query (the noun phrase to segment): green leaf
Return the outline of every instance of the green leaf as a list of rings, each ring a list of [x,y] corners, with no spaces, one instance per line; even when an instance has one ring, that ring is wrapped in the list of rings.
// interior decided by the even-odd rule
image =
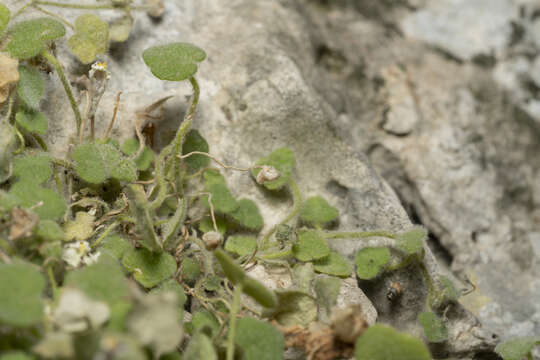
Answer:
[[[278,305],[271,310],[267,312],[263,315],[273,317],[279,324],[284,326],[299,325],[306,326],[313,322],[317,317],[317,307],[315,299],[305,292],[294,290],[286,290],[284,291],[276,291],[276,295],[278,299]]]
[[[34,357],[28,355],[21,351],[11,351],[0,355],[0,360],[34,360]],[[0,4],[0,13],[1,11],[1,7],[4,6]]]
[[[461,295],[459,291],[456,288],[452,281],[447,277],[443,275],[439,277],[439,281],[441,286],[441,293],[443,293],[444,297],[450,301],[457,301]]]
[[[54,221],[50,220],[40,220],[37,228],[36,235],[44,240],[49,242],[56,241],[63,241],[65,238],[65,234],[61,227]]]
[[[22,182],[16,182],[11,188],[9,193],[18,198],[23,207],[28,208],[36,206],[33,210],[35,213],[39,215],[40,219],[49,219],[54,220],[63,216],[67,208],[64,199],[59,194],[52,190],[44,188],[32,183]]]
[[[149,168],[152,163],[154,159],[154,152],[147,146],[145,146],[141,154],[135,159],[135,163],[137,167],[137,169],[141,171],[145,171]],[[139,147],[139,142],[136,138],[132,138],[125,141],[121,146],[121,150],[124,154],[129,156],[133,155],[138,151]]]
[[[220,324],[217,319],[212,313],[208,311],[203,309],[203,310],[194,311],[192,319],[192,324],[195,330],[200,331],[204,331],[209,335],[214,335],[218,333],[220,329]]]
[[[379,248],[365,248],[360,250],[356,255],[355,259],[355,263],[357,267],[357,274],[360,279],[368,280],[373,278],[377,276],[382,269],[390,260],[390,252],[388,248],[383,247]]]
[[[315,277],[314,267],[312,262],[302,263],[298,262],[300,263],[295,264],[293,268],[293,284],[294,288],[308,293],[312,290],[312,283]]]
[[[10,12],[8,8],[5,6],[6,5],[0,4],[0,36],[4,30],[9,22],[10,18]]]
[[[238,207],[235,211],[230,214],[233,219],[241,226],[249,230],[255,231],[259,231],[263,227],[264,223],[263,219],[255,202],[249,199],[239,199],[238,202]]]
[[[182,150],[182,154],[184,155],[195,151],[208,153],[209,149],[209,146],[206,140],[200,134],[198,130],[192,128],[187,134],[183,144]],[[204,155],[195,154],[188,157],[184,160],[190,172],[194,172],[200,169],[208,166],[210,162],[210,158]]]
[[[206,57],[206,53],[201,49],[194,45],[186,43],[171,43],[166,45],[156,46],[146,49],[143,53],[143,59],[146,64],[154,75],[161,80],[180,81],[187,79],[195,74],[198,70],[197,63],[203,61]]]
[[[357,340],[355,346],[355,359],[360,360],[431,360],[431,355],[422,342],[418,339],[407,334],[402,334],[391,328],[384,325],[374,325],[366,330]]]
[[[42,97],[44,88],[43,80],[40,73],[38,69],[33,67],[29,67],[25,65],[19,65],[18,70],[20,76],[18,85],[17,90],[18,95],[30,109],[35,110],[39,110],[40,101]]]
[[[299,260],[305,262],[323,258],[329,255],[330,251],[327,244],[325,240],[318,231],[312,230],[301,230],[298,234],[298,239],[297,243],[293,245],[293,252],[295,257]]]
[[[257,241],[255,237],[250,236],[234,235],[236,236],[231,236],[227,238],[225,245],[225,249],[229,252],[234,253],[240,256],[248,255],[253,253],[257,245]]]
[[[117,234],[113,234],[108,236],[103,240],[101,248],[108,251],[113,257],[117,259],[121,259],[124,254],[127,250],[131,249],[131,245],[129,241]]]
[[[218,249],[213,252],[216,258],[220,264],[224,272],[226,277],[235,285],[243,283],[245,277],[247,276],[241,266],[237,264],[234,260],[221,249]]]
[[[425,335],[428,341],[432,343],[438,343],[446,341],[448,338],[448,331],[446,327],[439,317],[435,313],[431,312],[423,312],[418,315],[418,320],[421,324],[423,326]]]
[[[215,211],[222,213],[230,213],[234,211],[239,207],[238,203],[229,190],[226,184],[224,177],[217,171],[213,170],[209,170],[204,173],[205,188],[212,196],[211,201]]]
[[[397,247],[408,255],[419,253],[423,250],[423,243],[427,236],[427,232],[426,229],[420,226],[415,226],[414,228],[406,232],[397,235]]]
[[[183,360],[217,360],[218,358],[215,350],[211,341],[207,336],[200,332],[197,332],[191,339],[183,355]]]
[[[338,219],[339,213],[337,209],[329,204],[325,199],[319,196],[315,196],[307,199],[302,205],[300,211],[300,219],[305,223],[316,227],[318,226],[323,227]]]
[[[285,343],[283,334],[273,326],[267,322],[247,317],[238,320],[237,325],[237,329],[234,340],[236,344],[242,348],[246,360],[283,360]]]
[[[137,180],[137,170],[134,162],[124,157],[117,148],[110,144],[85,143],[78,146],[74,149],[72,157],[75,162],[75,169],[79,177],[85,181],[92,184],[99,184],[110,178],[114,178],[120,181],[131,182]]]
[[[504,360],[521,360],[527,356],[532,350],[536,345],[540,345],[540,337],[519,337],[517,338],[510,339],[498,344],[495,348],[495,352],[499,354]]]
[[[109,30],[108,23],[100,19],[97,15],[91,14],[85,14],[78,17],[75,22],[75,34],[68,40],[68,44],[73,52],[82,63],[88,64],[95,60],[96,56],[99,54],[103,54],[107,51],[109,35]]]
[[[200,267],[198,263],[195,259],[187,257],[182,261],[180,275],[181,273],[182,278],[185,282],[192,283],[193,283],[197,280],[201,273],[201,271]]]
[[[51,177],[52,173],[51,162],[49,157],[45,155],[25,155],[16,157],[13,161],[13,175],[17,177],[19,181],[23,181],[29,183],[40,184],[47,181]]]
[[[207,275],[204,280],[203,283],[205,290],[210,291],[218,291],[220,288],[221,281],[220,277],[213,275]]]
[[[16,122],[20,127],[29,132],[38,134],[43,135],[47,132],[48,128],[48,120],[42,112],[36,111],[27,110],[21,109],[16,114]]]
[[[115,20],[110,24],[109,31],[109,40],[117,42],[125,42],[128,38],[133,25],[133,19],[130,15],[125,15]]]
[[[336,305],[338,296],[340,291],[342,279],[334,277],[320,276],[315,279],[314,284],[314,290],[317,298],[317,302],[319,306],[325,309],[327,313]]]
[[[275,293],[267,288],[262,283],[255,279],[247,275],[244,279],[242,286],[242,291],[247,295],[251,297],[258,303],[262,306],[268,308],[272,308],[277,306],[277,299]]]
[[[277,179],[263,183],[263,186],[270,190],[278,190],[288,183],[295,165],[295,158],[293,152],[287,148],[279,148],[271,153],[270,155],[257,161],[256,165],[268,165],[272,166],[280,173],[280,177]],[[260,170],[262,169],[256,168],[252,170],[252,175],[256,178]]]
[[[77,240],[82,241],[88,239],[93,234],[94,226],[94,216],[88,213],[83,211],[78,211],[75,218],[76,219],[67,221],[65,225],[66,240]]]
[[[4,289],[0,293],[0,323],[7,325],[24,327],[36,324],[42,320],[43,314],[43,305],[41,295],[45,287],[45,281],[38,268],[28,263],[20,262],[14,262],[10,264],[0,263],[0,289]]]
[[[7,46],[7,50],[11,56],[20,60],[33,57],[41,53],[47,43],[53,40],[65,36],[65,29],[62,23],[50,18],[39,18],[20,22],[15,25],[8,31],[12,39]]]
[[[130,249],[123,255],[122,263],[126,269],[134,274],[134,279],[147,288],[152,288],[173,275],[177,269],[176,262],[173,256],[166,252],[158,253],[153,253],[143,248],[138,249]]]
[[[200,231],[204,233],[211,231],[214,231],[213,223],[211,217],[207,216],[200,221],[199,226]],[[227,222],[223,219],[219,217],[216,217],[216,223],[218,230],[218,232],[222,235],[224,235],[227,230]]]
[[[340,254],[336,252],[331,252],[328,256],[314,261],[314,270],[318,272],[341,277],[347,277],[351,275],[352,271],[352,267],[348,260]]]

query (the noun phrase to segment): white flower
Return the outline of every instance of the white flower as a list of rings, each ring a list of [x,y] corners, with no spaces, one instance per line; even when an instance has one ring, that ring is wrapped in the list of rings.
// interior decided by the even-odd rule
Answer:
[[[91,249],[87,241],[74,241],[76,242],[69,243],[65,245],[62,257],[63,260],[69,265],[73,267],[77,267],[81,265],[81,263],[88,265],[95,263],[98,259],[100,255],[100,252],[90,253]]]

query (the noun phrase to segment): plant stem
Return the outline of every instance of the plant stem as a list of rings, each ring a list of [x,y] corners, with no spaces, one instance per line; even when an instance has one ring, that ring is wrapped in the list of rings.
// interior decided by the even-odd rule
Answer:
[[[358,238],[379,237],[384,237],[392,239],[397,239],[396,235],[390,232],[384,231],[366,231],[364,232],[323,232],[322,234],[326,239],[347,238]]]
[[[266,254],[261,255],[260,258],[266,260],[271,260],[283,258],[291,256],[293,254],[292,249],[293,248],[289,248],[278,252]]]
[[[15,12],[11,18],[12,21],[14,19],[19,15],[29,6],[33,4],[33,1],[29,1],[28,3],[23,6],[18,10]]]
[[[107,235],[119,224],[119,221],[115,221],[110,225],[91,246],[92,249],[96,248]]]
[[[53,271],[52,266],[48,266],[47,268],[47,272],[49,279],[52,291],[54,303],[55,302],[58,300],[58,293],[59,295],[57,284],[54,275]]]
[[[51,64],[55,69],[62,83],[71,105],[72,109],[74,113],[76,122],[77,130],[77,136],[79,136],[81,129],[82,118],[69,84],[63,70],[61,65],[55,56],[46,50],[41,53]]]
[[[236,329],[236,318],[240,305],[240,298],[242,291],[242,287],[239,283],[234,289],[232,306],[230,312],[230,320],[228,338],[227,342],[227,346],[226,359],[229,360],[234,360],[234,341]]]
[[[74,30],[75,29],[74,25],[69,22],[60,16],[52,12],[50,12],[34,4],[32,4],[34,9],[35,9],[45,14],[55,18],[59,20],[59,21],[63,23],[67,26]]]
[[[115,9],[119,7],[112,5],[90,5],[62,3],[50,1],[35,0],[31,3],[35,4],[65,8],[75,9],[88,10],[96,10]]]
[[[32,135],[35,140],[40,146],[44,151],[48,151],[48,149],[46,143],[44,141],[38,134],[32,133]]]
[[[51,157],[50,160],[54,165],[61,166],[68,169],[73,170],[74,170],[74,165],[65,160],[60,159]]]
[[[5,123],[9,124],[9,120],[10,120],[13,108],[13,106],[15,98],[15,92],[12,92],[9,97],[8,103],[8,107],[7,112],[3,120]]]

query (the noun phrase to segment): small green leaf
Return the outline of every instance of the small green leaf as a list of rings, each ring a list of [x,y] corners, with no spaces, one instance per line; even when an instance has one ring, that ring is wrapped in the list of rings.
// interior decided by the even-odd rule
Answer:
[[[13,175],[17,177],[19,181],[22,181],[36,184],[40,184],[47,181],[51,177],[52,173],[50,158],[45,155],[25,155],[17,157],[13,160]]]
[[[45,287],[45,281],[38,268],[28,263],[20,262],[14,262],[10,264],[0,263],[0,289],[4,289],[0,293],[0,323],[7,325],[23,327],[33,325],[40,322],[43,316],[43,305],[41,295]]]
[[[221,249],[218,249],[213,252],[216,258],[220,264],[224,272],[226,277],[235,285],[243,283],[245,277],[247,276],[241,266],[237,264],[234,260]]]
[[[35,207],[33,210],[42,219],[50,219],[52,220],[57,219],[63,216],[66,210],[66,205],[64,199],[59,194],[52,190],[44,188],[32,183],[22,182],[16,182],[11,188],[9,193],[18,198],[22,206],[26,208]]]
[[[109,40],[117,42],[125,42],[128,38],[133,25],[133,18],[129,15],[125,15],[115,20],[110,24],[109,31]]]
[[[44,88],[43,80],[40,73],[38,69],[33,67],[29,67],[25,65],[20,65],[18,69],[19,74],[20,78],[17,88],[17,92],[20,99],[22,99],[27,106],[34,111],[39,109],[40,101],[42,97]]]
[[[103,240],[101,248],[108,251],[113,257],[117,259],[121,259],[125,252],[131,248],[129,241],[117,234],[113,234],[108,236]]]
[[[183,280],[188,283],[193,283],[197,280],[201,273],[200,265],[195,259],[187,257],[182,261],[180,274],[181,274]]]
[[[263,219],[255,202],[249,199],[239,199],[238,202],[238,207],[235,211],[230,214],[233,219],[241,226],[249,230],[255,231],[259,231],[263,227],[264,223]]]
[[[153,253],[143,248],[138,249],[130,249],[123,255],[122,263],[126,269],[134,274],[134,279],[147,288],[152,288],[173,275],[177,269],[176,262],[173,256],[166,252],[158,253]]]
[[[263,185],[270,190],[278,190],[288,183],[295,165],[295,158],[293,152],[287,148],[281,148],[274,151],[268,156],[257,161],[256,165],[269,165],[274,167],[280,174],[280,178],[266,182]],[[252,170],[252,174],[255,179],[261,169],[257,168]]]
[[[505,360],[521,360],[525,358],[532,350],[536,345],[540,345],[540,337],[519,337],[517,338],[510,339],[498,344],[495,348],[495,352],[499,354]]]
[[[75,169],[78,175],[85,181],[92,184],[99,184],[110,178],[114,178],[120,181],[131,182],[137,180],[137,170],[134,162],[124,157],[117,148],[110,144],[85,143],[78,146],[74,149],[72,156],[75,162]]]
[[[211,217],[207,216],[200,221],[199,226],[200,231],[204,233],[211,231],[214,231],[213,223]],[[219,217],[216,217],[216,223],[218,230],[218,232],[222,235],[224,235],[227,230],[227,222],[223,219]]]
[[[317,303],[329,313],[332,308],[336,305],[338,296],[340,291],[341,285],[342,280],[335,277],[320,276],[315,279],[314,284],[314,290],[317,297]]]
[[[247,275],[244,279],[242,286],[242,291],[247,295],[251,297],[258,303],[262,306],[268,308],[272,308],[277,306],[277,300],[276,296],[274,292],[266,288],[262,283],[255,279]]]
[[[328,202],[323,198],[319,196],[315,196],[307,199],[302,205],[300,211],[300,219],[307,224],[314,226],[319,226],[323,227],[326,226],[337,219],[339,215],[338,210],[334,207],[328,204]]]
[[[319,232],[312,230],[301,230],[298,234],[298,242],[293,245],[293,251],[294,255],[298,260],[303,261],[310,261],[323,258],[329,255],[330,251],[326,242]]]
[[[315,299],[305,292],[294,290],[287,290],[283,291],[275,291],[278,299],[278,305],[271,310],[266,312],[264,316],[270,316],[276,320],[279,324],[284,326],[299,325],[306,326],[313,322],[317,317],[317,307]]]
[[[431,360],[431,355],[422,342],[418,339],[407,334],[403,334],[398,332],[392,328],[384,325],[375,325],[368,328],[357,340],[355,346],[355,359],[360,360]]]
[[[351,275],[352,271],[352,267],[350,263],[340,254],[336,252],[331,252],[328,256],[314,261],[314,270],[318,272],[341,277],[347,277]]]
[[[186,43],[171,43],[166,45],[156,46],[146,49],[143,53],[143,59],[146,64],[154,75],[161,80],[180,81],[187,79],[195,74],[198,70],[197,63],[203,61],[206,57],[206,53],[201,49],[194,45]]]
[[[38,134],[43,135],[47,132],[48,128],[48,120],[42,112],[36,111],[27,110],[21,109],[16,114],[16,122],[20,127],[29,132]]]
[[[213,275],[207,275],[203,281],[203,285],[206,291],[218,291],[220,288],[221,281],[220,277]]]
[[[203,309],[204,310],[199,310],[193,313],[192,322],[193,328],[198,331],[202,331],[209,330],[209,332],[205,332],[210,335],[214,335],[218,333],[220,329],[220,324],[216,317],[212,313],[208,311]]]
[[[88,239],[93,234],[94,226],[94,216],[88,213],[83,211],[77,212],[74,220],[70,220],[65,224],[66,240],[77,240],[82,241]]]
[[[410,255],[421,252],[423,248],[423,243],[427,236],[427,232],[426,229],[420,226],[416,226],[410,230],[403,233],[398,234],[397,247],[408,255]]]
[[[73,52],[82,63],[88,64],[95,60],[96,56],[99,54],[103,54],[107,51],[109,35],[109,30],[108,23],[100,19],[97,15],[91,14],[85,14],[78,17],[75,22],[75,34],[68,40],[68,44]]]
[[[208,143],[196,129],[191,129],[187,134],[183,144],[182,153],[184,155],[195,151],[208,153],[209,149]],[[190,172],[194,172],[200,169],[208,166],[210,162],[210,158],[206,156],[198,154],[195,154],[188,157],[184,160]]]
[[[58,241],[63,241],[65,238],[65,234],[62,229],[55,221],[49,220],[40,220],[37,228],[36,235],[44,240],[49,242]]]
[[[257,245],[257,239],[251,236],[234,235],[236,236],[231,236],[227,238],[225,245],[225,249],[229,252],[234,253],[240,256],[248,255],[253,253]]]
[[[9,22],[10,18],[10,12],[8,8],[5,6],[6,5],[0,4],[0,36],[4,30]]]
[[[15,25],[9,30],[9,34],[12,40],[8,43],[7,50],[11,56],[20,60],[30,58],[39,54],[45,47],[46,43],[65,35],[65,29],[62,23],[50,18],[39,18],[20,22]]]
[[[11,351],[0,355],[0,360],[34,360],[34,357],[26,354],[24,352],[18,351]],[[1,7],[4,6],[0,4],[0,10],[1,12]]]
[[[425,335],[428,341],[432,343],[438,343],[446,341],[448,338],[448,331],[446,327],[441,320],[435,313],[431,312],[423,312],[418,315],[418,320],[421,324],[423,326]]]
[[[134,160],[138,170],[143,171],[148,170],[154,159],[154,152],[147,146],[145,146],[141,154]],[[138,151],[139,147],[139,140],[132,138],[125,141],[121,146],[121,150],[124,154],[129,156],[134,154]]]
[[[453,282],[447,277],[443,275],[439,277],[439,281],[441,285],[441,292],[443,292],[445,297],[446,298],[451,301],[457,301],[461,295],[459,291],[456,288]]]
[[[355,263],[357,267],[357,274],[360,279],[368,280],[373,278],[377,276],[382,269],[390,260],[390,253],[389,249],[385,247],[379,248],[365,248],[360,250],[356,255],[355,259]]]
[[[282,360],[284,351],[285,343],[283,334],[273,326],[267,322],[247,317],[238,320],[237,325],[237,329],[234,340],[236,344],[242,348],[246,360]]]
[[[200,332],[197,332],[191,339],[183,355],[183,360],[217,360],[218,357],[214,348],[211,340],[207,336]]]
[[[238,203],[229,190],[226,184],[224,177],[217,171],[209,170],[204,173],[205,184],[205,188],[212,196],[211,201],[213,205],[215,211],[221,213],[230,213],[234,211],[239,207]]]

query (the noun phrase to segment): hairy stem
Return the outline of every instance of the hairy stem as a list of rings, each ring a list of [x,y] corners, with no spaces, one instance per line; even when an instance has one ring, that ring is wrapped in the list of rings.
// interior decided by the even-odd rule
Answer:
[[[392,239],[397,239],[396,235],[390,232],[384,231],[366,231],[364,232],[323,232],[322,234],[326,239],[347,238],[358,238],[379,237],[384,237]]]
[[[227,347],[226,360],[234,360],[234,341],[236,329],[236,321],[237,313],[239,309],[240,305],[240,298],[242,291],[242,287],[239,283],[234,290],[233,297],[233,301],[230,313],[230,320],[228,337],[227,342]]]
[[[79,136],[81,129],[82,118],[78,107],[75,100],[72,92],[71,87],[65,75],[61,65],[57,58],[48,51],[44,50],[42,54],[47,60],[55,69],[60,79],[70,102],[72,109],[74,113],[76,122],[77,130],[77,136]]]

